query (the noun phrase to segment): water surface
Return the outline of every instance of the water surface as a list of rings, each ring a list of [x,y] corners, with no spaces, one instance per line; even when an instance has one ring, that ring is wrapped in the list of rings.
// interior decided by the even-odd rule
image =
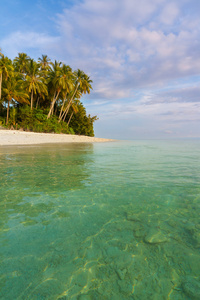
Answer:
[[[183,141],[141,141],[94,144],[71,144],[40,146],[0,147],[0,299],[58,299],[63,300],[74,299],[112,299],[161,300],[172,299],[177,300],[200,299],[200,184],[200,140]]]

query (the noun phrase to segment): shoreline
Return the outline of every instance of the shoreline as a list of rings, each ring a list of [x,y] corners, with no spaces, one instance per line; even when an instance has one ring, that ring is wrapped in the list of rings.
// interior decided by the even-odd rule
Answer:
[[[93,137],[65,134],[43,133],[30,132],[15,130],[10,130],[0,129],[0,146],[26,145],[48,144],[67,143],[84,143],[113,142],[117,140],[111,139],[99,138]]]

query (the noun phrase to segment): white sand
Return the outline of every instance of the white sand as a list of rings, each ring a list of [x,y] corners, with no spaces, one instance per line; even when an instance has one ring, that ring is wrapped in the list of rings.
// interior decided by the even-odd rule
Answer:
[[[104,142],[115,141],[111,139],[98,138],[94,137],[83,136],[64,134],[60,134],[40,133],[28,132],[13,130],[0,130],[0,146],[19,145],[26,145],[39,144],[60,143],[85,143]]]

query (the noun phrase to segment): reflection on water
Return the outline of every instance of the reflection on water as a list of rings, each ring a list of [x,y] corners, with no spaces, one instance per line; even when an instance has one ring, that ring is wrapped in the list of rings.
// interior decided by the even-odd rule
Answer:
[[[199,141],[138,141],[134,142],[95,144],[75,144],[44,147],[40,146],[24,147],[2,147],[0,151],[0,264],[0,299],[114,299],[159,299],[200,299],[200,222],[199,218],[200,206],[200,164]]]

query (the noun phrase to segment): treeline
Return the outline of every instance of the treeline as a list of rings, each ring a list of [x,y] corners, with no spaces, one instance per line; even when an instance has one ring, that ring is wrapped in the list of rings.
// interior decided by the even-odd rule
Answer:
[[[80,70],[73,71],[70,66],[58,61],[52,62],[47,55],[44,55],[36,61],[32,59],[25,53],[18,53],[14,60],[8,59],[0,50],[0,124],[9,128],[20,129],[41,132],[67,133],[94,136],[93,124],[97,117],[86,114],[86,110],[80,100],[83,94],[90,93],[92,81],[89,76]]]

